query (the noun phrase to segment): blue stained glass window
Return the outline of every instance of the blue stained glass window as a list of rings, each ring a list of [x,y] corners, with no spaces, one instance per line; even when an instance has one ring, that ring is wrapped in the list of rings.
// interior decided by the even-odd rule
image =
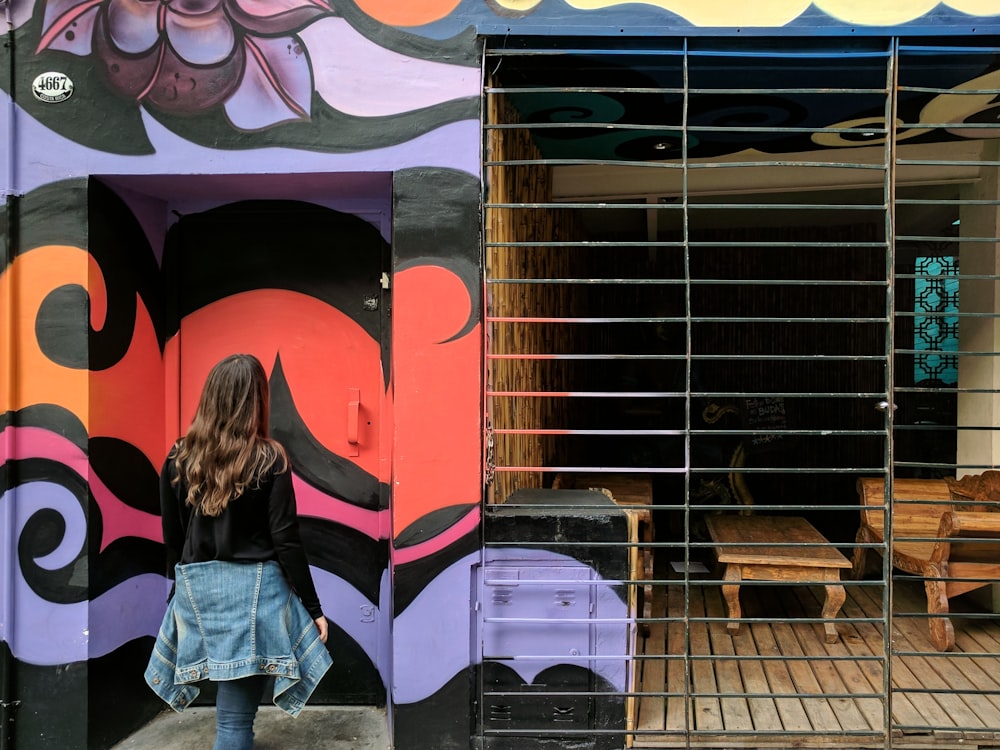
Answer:
[[[958,318],[959,303],[958,258],[947,256],[934,257],[920,257],[916,259],[914,299],[914,347],[917,353],[914,359],[914,382],[932,380],[951,385],[957,384]]]

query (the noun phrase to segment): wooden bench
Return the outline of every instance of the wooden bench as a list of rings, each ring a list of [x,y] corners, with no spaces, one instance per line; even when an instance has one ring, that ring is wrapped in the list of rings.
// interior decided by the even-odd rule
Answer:
[[[955,645],[954,629],[949,617],[949,599],[995,582],[1000,576],[1000,542],[990,542],[991,537],[1000,539],[1000,513],[955,509],[964,506],[953,501],[948,479],[896,479],[893,483],[892,516],[892,566],[907,573],[922,577],[925,584],[931,642],[941,651],[952,651]],[[861,502],[861,524],[856,537],[857,544],[882,544],[885,540],[885,509],[884,480],[880,478],[859,478],[857,488]],[[865,575],[868,547],[855,547],[851,575],[857,580]]]

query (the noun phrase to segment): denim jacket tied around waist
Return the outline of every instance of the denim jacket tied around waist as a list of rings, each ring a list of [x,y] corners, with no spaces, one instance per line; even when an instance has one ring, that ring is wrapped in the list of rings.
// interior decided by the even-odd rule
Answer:
[[[145,674],[146,683],[175,711],[183,711],[200,693],[197,683],[203,680],[223,681],[261,674],[274,677],[273,703],[293,717],[299,713],[333,662],[313,621],[285,579],[277,561],[250,563],[210,561],[176,566],[176,588],[163,619]]]

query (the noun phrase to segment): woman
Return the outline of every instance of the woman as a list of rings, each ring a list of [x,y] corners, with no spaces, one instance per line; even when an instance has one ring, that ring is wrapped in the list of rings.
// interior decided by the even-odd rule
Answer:
[[[265,371],[256,357],[237,353],[222,360],[209,372],[192,425],[167,455],[160,477],[161,512],[169,575],[175,578],[175,587],[145,674],[149,686],[178,712],[184,710],[199,693],[196,683],[207,678],[218,683],[215,750],[245,750],[253,747],[253,722],[265,689],[273,678],[273,702],[291,715],[297,715],[332,662],[326,649],[327,627],[300,540],[289,461],[282,446],[267,436],[269,391]]]

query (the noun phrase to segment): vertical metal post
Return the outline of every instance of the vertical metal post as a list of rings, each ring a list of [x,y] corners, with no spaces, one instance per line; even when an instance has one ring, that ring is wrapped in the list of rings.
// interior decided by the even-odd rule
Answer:
[[[895,229],[896,130],[899,44],[897,39],[892,39],[887,69],[888,93],[886,100],[886,120],[887,134],[884,151],[886,168],[884,196],[888,200],[885,219],[887,248],[886,257],[886,288],[885,377],[888,406],[886,410],[884,423],[886,432],[885,449],[885,524],[887,529],[892,529],[893,465],[893,418],[895,395],[894,355],[895,345],[894,337]],[[892,569],[892,534],[887,532],[885,543],[889,546],[882,557],[883,567],[883,710],[884,740],[886,750],[891,749],[892,727],[892,604],[893,600]]]
[[[487,317],[489,312],[490,296],[487,284],[489,250],[486,244],[488,225],[486,210],[490,187],[489,173],[493,168],[485,166],[492,160],[490,151],[497,134],[480,127],[481,170],[480,181],[480,235],[482,242],[480,257],[480,269],[482,284],[481,324],[482,328],[482,386],[481,423],[483,431],[482,458],[483,478],[481,504],[481,520],[484,516],[491,491],[491,445],[492,440],[489,396],[490,382],[489,352],[491,333]],[[471,638],[470,663],[483,664],[481,609],[484,598],[484,585],[483,576],[486,548],[483,542],[483,524],[479,523],[479,563],[471,578],[472,614],[470,618]],[[484,724],[483,715],[485,683],[484,668],[475,670],[475,684],[472,689],[471,705],[472,731],[476,737],[482,737]],[[481,90],[479,118],[481,123],[492,124],[489,89],[493,78],[487,67],[489,58],[484,39],[479,48],[481,63]]]
[[[691,444],[692,406],[692,316],[689,226],[688,187],[689,172],[688,149],[688,124],[690,97],[689,40],[685,38],[683,50],[683,96],[681,129],[682,167],[682,228],[685,304],[685,431],[684,514],[684,576],[683,580],[684,626],[684,703],[685,726],[694,727],[692,712],[691,688],[693,684],[691,653],[690,591],[691,585],[690,573],[691,533],[691,462],[692,448]],[[686,732],[685,737],[685,748],[691,748],[691,732]]]

